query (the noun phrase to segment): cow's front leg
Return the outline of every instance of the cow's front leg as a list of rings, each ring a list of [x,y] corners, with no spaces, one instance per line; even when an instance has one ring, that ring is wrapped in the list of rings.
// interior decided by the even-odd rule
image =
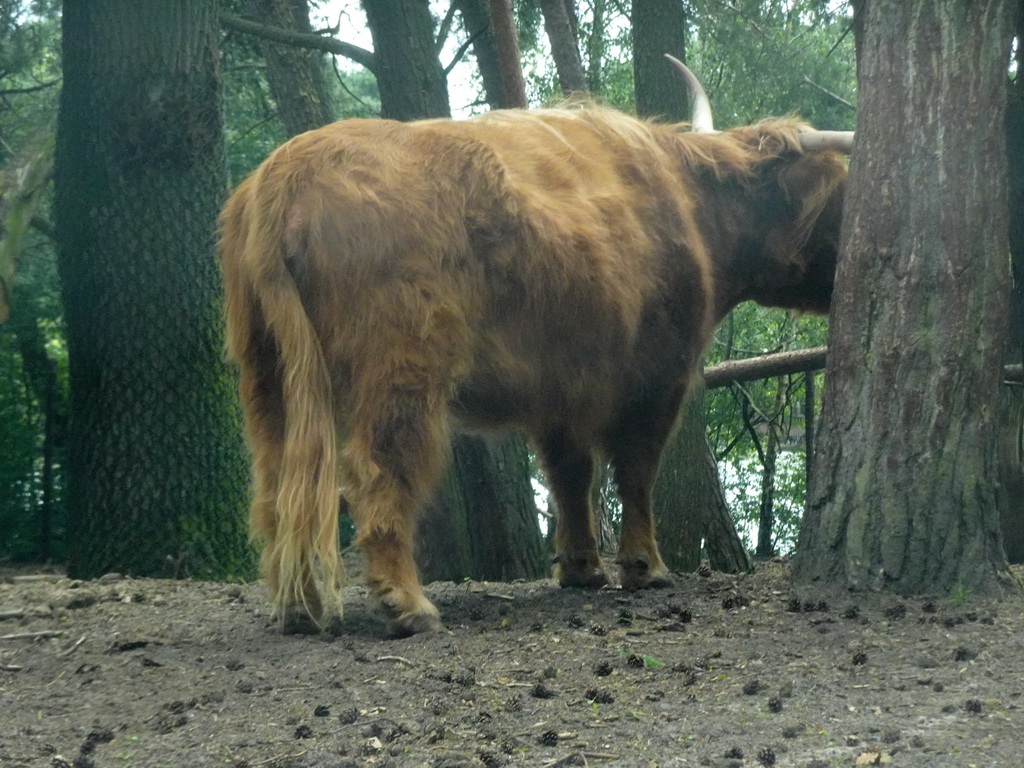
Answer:
[[[629,590],[667,587],[672,585],[671,576],[661,557],[656,543],[652,504],[652,488],[657,469],[656,459],[651,467],[626,464],[622,467],[615,466],[615,478],[622,506],[622,524],[617,562],[619,566],[622,588]]]
[[[614,472],[614,478],[622,505],[622,521],[618,557],[622,587],[628,590],[667,587],[672,585],[671,576],[660,555],[656,541],[652,499],[652,492],[664,446],[671,434],[684,390],[682,385],[665,389],[637,408],[624,419],[607,447]]]
[[[547,478],[555,498],[557,514],[555,540],[556,545],[555,576],[562,587],[600,588],[609,582],[599,553],[590,501],[590,493],[594,472],[594,463],[591,451],[574,442],[564,431],[550,433],[538,446]]]

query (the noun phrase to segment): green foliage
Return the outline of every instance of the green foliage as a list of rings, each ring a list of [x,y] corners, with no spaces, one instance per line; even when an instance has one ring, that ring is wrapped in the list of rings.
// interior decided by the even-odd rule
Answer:
[[[834,11],[830,9],[838,4],[821,0],[790,0],[786,2],[759,0],[734,0],[728,3],[711,0],[693,0],[694,35],[688,46],[688,62],[702,80],[714,108],[716,123],[719,128],[748,124],[768,116],[795,113],[820,127],[835,129],[853,128],[854,111],[809,83],[806,79],[850,102],[855,101],[855,65],[851,22],[843,3]]]
[[[64,537],[63,489],[64,485],[64,426],[67,398],[67,358],[53,242],[32,227],[19,242],[14,279],[10,287],[11,317],[0,326],[0,559],[38,559],[43,554],[58,560],[63,557]],[[60,78],[58,4],[53,2],[14,2],[0,4],[0,150],[0,199],[14,184],[14,164],[25,163],[20,151],[31,151],[52,126]],[[52,476],[44,475],[43,447],[48,427],[52,454]],[[50,203],[45,197],[37,214],[47,217]],[[48,526],[43,525],[44,502],[50,511]]]
[[[708,391],[706,397],[708,438],[719,465],[723,486],[740,533],[752,542],[757,528],[761,502],[763,453],[768,429],[776,429],[780,440],[780,453],[775,480],[775,549],[782,553],[790,551],[795,544],[805,497],[804,412],[805,374],[754,381]],[[746,303],[736,308],[717,333],[708,354],[709,363],[825,344],[827,339],[827,323],[824,318],[795,315]]]

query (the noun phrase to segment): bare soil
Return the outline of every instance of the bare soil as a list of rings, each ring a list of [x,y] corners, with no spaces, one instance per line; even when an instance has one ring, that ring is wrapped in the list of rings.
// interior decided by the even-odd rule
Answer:
[[[560,590],[553,582],[431,584],[428,588],[452,633],[392,640],[360,587],[350,587],[342,635],[283,636],[273,627],[263,586],[127,578],[112,575],[88,583],[50,575],[0,574],[0,765],[4,768],[150,766],[340,768],[354,766],[457,768],[504,766],[837,766],[1020,767],[1024,762],[1024,601],[1018,595],[995,603],[967,595],[912,599],[792,588],[784,563],[774,562],[748,576],[680,575],[673,589],[642,592]]]

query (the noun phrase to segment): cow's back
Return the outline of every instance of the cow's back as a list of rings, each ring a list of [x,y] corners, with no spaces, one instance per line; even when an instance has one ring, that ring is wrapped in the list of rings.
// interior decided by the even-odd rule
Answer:
[[[518,422],[534,432],[555,421],[574,421],[582,431],[597,431],[624,398],[653,380],[684,374],[702,347],[710,326],[710,268],[693,226],[678,162],[659,143],[656,128],[604,109],[496,113],[468,121],[424,121],[410,124],[373,120],[343,121],[297,137],[275,152],[259,171],[254,193],[288,197],[285,243],[291,269],[343,390],[346,376],[373,353],[374,328],[406,305],[424,304],[416,322],[443,329],[447,344],[426,352],[442,356],[452,375],[455,411],[471,422],[489,425]],[[428,329],[409,327],[410,338]]]

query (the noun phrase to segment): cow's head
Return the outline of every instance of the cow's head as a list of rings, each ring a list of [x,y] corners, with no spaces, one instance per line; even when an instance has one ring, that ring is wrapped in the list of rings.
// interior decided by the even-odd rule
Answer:
[[[747,210],[745,241],[740,244],[737,261],[730,268],[743,280],[744,290],[736,298],[751,299],[763,305],[826,314],[830,304],[838,254],[844,190],[847,173],[845,155],[852,151],[853,131],[819,131],[794,120],[781,119],[726,131],[724,135],[747,147],[755,158],[753,180],[747,190],[752,204]],[[684,64],[670,55],[666,55],[689,91],[693,132],[715,133],[710,102],[698,79]]]

